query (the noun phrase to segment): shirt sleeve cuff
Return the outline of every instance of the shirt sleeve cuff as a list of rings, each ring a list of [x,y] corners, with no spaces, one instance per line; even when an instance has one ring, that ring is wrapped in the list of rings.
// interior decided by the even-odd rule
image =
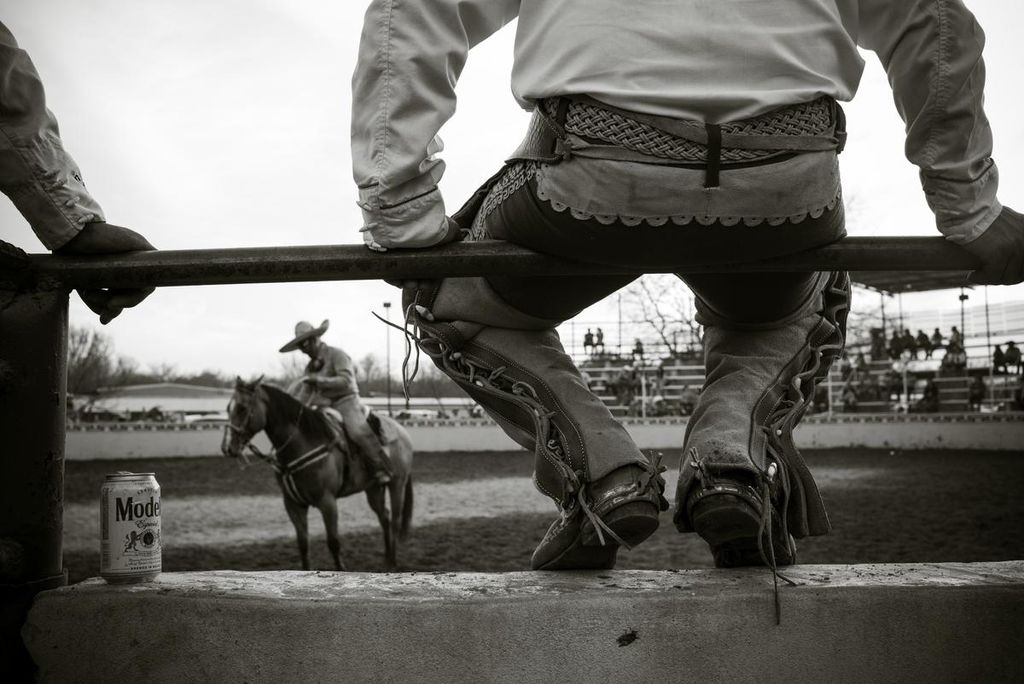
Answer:
[[[950,241],[961,245],[975,240],[990,226],[1003,209],[997,198],[998,182],[998,169],[993,161],[980,176],[972,180],[963,181],[922,174],[921,179],[927,202],[935,215],[937,228]]]
[[[22,149],[22,157],[32,176],[20,183],[4,189],[18,210],[31,226],[37,236],[47,249],[54,250],[64,245],[76,236],[86,223],[105,221],[102,208],[86,189],[78,167],[68,154],[58,145],[44,144]]]
[[[359,205],[362,210],[364,224],[361,229],[365,241],[367,234],[378,246],[386,248],[422,248],[432,246],[443,241],[447,234],[447,222],[444,203],[439,190],[435,187],[425,194],[391,207],[381,207],[374,201],[376,188],[360,189],[360,198]]]

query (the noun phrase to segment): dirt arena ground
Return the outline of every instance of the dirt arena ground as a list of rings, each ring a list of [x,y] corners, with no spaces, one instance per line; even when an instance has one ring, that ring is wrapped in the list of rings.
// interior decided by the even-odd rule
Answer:
[[[1024,452],[912,451],[833,450],[804,453],[825,499],[835,529],[831,535],[800,541],[799,561],[807,563],[943,562],[1023,559],[1024,553]],[[293,531],[269,466],[253,465],[245,469],[225,458],[84,462],[66,463],[65,562],[72,583],[99,574],[99,492],[104,474],[121,470],[155,473],[162,486],[163,563],[166,571],[230,569],[243,570],[298,569]],[[400,571],[507,571],[528,569],[530,554],[556,513],[552,503],[536,491],[530,482],[531,456],[523,452],[499,453],[430,453],[418,455],[414,466],[415,498],[414,530],[399,552]],[[651,569],[711,567],[710,555],[698,537],[676,533],[668,511],[657,534],[632,552],[620,552],[618,568]],[[382,541],[378,525],[361,494],[340,501],[343,556],[351,571],[383,571]],[[318,513],[310,513],[311,557],[315,568],[332,569]],[[665,451],[664,464],[677,465],[679,452]],[[677,470],[666,473],[671,501]]]

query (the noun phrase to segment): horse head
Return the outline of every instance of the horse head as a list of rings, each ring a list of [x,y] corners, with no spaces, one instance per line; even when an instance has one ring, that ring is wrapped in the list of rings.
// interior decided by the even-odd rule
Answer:
[[[265,428],[267,417],[267,405],[260,386],[263,375],[249,384],[237,377],[233,394],[228,406],[228,424],[226,425],[221,447],[222,452],[225,456],[233,458],[245,458],[244,451],[253,437]]]

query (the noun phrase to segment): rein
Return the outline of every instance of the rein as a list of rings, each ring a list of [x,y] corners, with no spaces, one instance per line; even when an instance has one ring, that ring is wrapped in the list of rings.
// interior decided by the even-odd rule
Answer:
[[[248,458],[245,454],[245,449],[249,450],[260,459],[270,464],[281,478],[281,482],[287,496],[297,503],[305,505],[314,505],[302,496],[294,480],[295,474],[323,460],[333,448],[341,444],[341,438],[337,437],[330,442],[317,446],[287,463],[281,461],[278,455],[298,435],[301,416],[308,406],[300,401],[300,408],[289,436],[280,447],[273,447],[269,453],[265,453],[251,441],[257,432],[247,434],[244,429],[229,421],[225,428],[238,435],[243,441],[241,448],[243,461],[248,464]],[[253,409],[249,404],[241,425],[247,425]]]
[[[298,433],[301,417],[306,408],[306,403],[300,403],[300,408],[295,420],[290,435],[280,447],[272,447],[270,453],[266,454],[251,442],[258,432],[252,432],[247,435],[244,429],[236,425],[229,420],[225,429],[238,434],[243,441],[241,448],[245,464],[249,464],[244,450],[248,449],[259,458],[273,465],[275,469],[287,467],[277,458],[277,454],[291,443]],[[252,405],[247,405],[245,415],[242,421],[242,426],[247,425],[253,409]],[[298,460],[304,458],[312,452],[300,456]],[[257,388],[253,393],[255,399]]]

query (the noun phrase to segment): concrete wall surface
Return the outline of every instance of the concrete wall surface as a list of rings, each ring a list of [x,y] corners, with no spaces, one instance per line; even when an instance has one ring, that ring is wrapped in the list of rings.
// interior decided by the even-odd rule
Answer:
[[[1024,415],[1019,414],[937,414],[904,416],[885,414],[854,414],[830,418],[814,416],[803,421],[793,435],[800,448],[841,448],[930,449],[1019,450],[1024,443]],[[68,429],[66,443],[66,459],[71,460],[92,460],[128,458],[219,456],[223,429],[217,426],[125,425],[112,429]],[[417,451],[505,451],[520,449],[496,424],[488,420],[460,420],[456,421],[413,421],[406,425]],[[650,419],[628,418],[622,422],[640,448],[664,449],[681,448],[687,419],[654,418]],[[260,449],[269,450],[270,443],[262,432],[253,441]]]
[[[375,574],[312,572],[234,572],[168,573],[147,584],[117,587],[97,579],[40,594],[22,632],[44,682],[140,681],[159,682],[805,682],[1024,682],[1024,561],[994,563],[831,566],[796,565],[785,572],[798,586],[780,585],[782,622],[775,625],[771,575],[767,570],[612,571],[583,573],[431,574]]]

